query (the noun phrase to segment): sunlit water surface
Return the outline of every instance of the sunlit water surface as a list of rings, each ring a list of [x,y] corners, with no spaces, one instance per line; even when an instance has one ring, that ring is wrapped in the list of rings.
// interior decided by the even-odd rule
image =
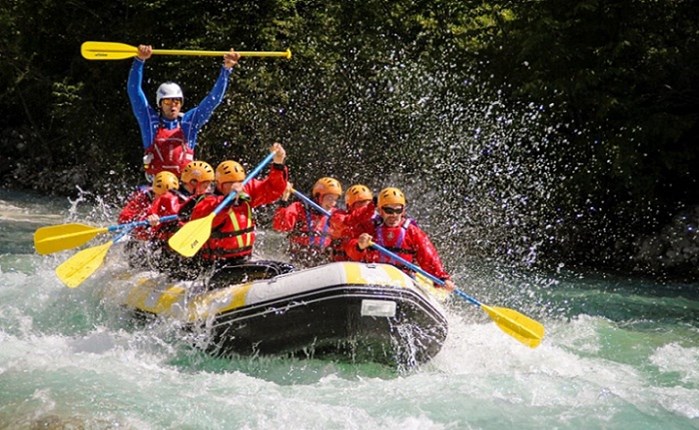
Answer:
[[[77,289],[64,288],[52,270],[76,251],[67,251],[45,257],[33,253],[32,232],[42,225],[89,220],[93,209],[76,210],[69,202],[1,191],[0,202],[0,428],[251,429],[286,428],[485,429],[522,428],[595,429],[699,429],[699,285],[667,284],[597,275],[524,273],[510,268],[471,264],[457,268],[457,280],[462,289],[485,303],[514,308],[544,323],[548,333],[540,347],[529,350],[499,330],[480,309],[457,299],[449,305],[450,332],[444,348],[433,361],[415,370],[397,370],[370,363],[342,363],[312,359],[264,358],[215,359],[192,349],[169,322],[135,323],[128,312],[101,298],[100,290],[124,264],[117,245],[111,250],[104,267]],[[271,259],[281,256],[279,239],[266,231],[260,242],[260,254]],[[106,220],[91,220],[98,225],[110,225]]]

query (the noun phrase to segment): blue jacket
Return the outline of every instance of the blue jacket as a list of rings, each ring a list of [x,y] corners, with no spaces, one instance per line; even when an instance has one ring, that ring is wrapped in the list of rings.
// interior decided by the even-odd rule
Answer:
[[[143,72],[145,61],[135,58],[130,71],[127,84],[127,89],[133,112],[138,122],[141,131],[143,150],[148,149],[152,144],[160,123],[167,129],[172,129],[181,126],[188,146],[194,150],[197,143],[197,135],[200,128],[208,121],[214,110],[221,102],[226,91],[228,79],[232,70],[221,66],[221,71],[211,91],[198,105],[187,111],[179,119],[169,120],[161,117],[159,109],[155,109],[151,107],[142,88]]]

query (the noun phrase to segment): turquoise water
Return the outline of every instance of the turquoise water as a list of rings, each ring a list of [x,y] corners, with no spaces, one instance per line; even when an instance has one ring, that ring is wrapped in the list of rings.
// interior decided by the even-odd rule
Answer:
[[[699,284],[660,284],[644,280],[564,272],[553,274],[527,273],[504,267],[471,266],[458,269],[458,282],[465,291],[487,304],[514,308],[542,322],[548,331],[542,346],[529,350],[499,330],[480,309],[457,299],[449,305],[450,334],[443,349],[433,361],[415,370],[397,370],[373,364],[353,364],[316,360],[269,358],[215,359],[189,348],[175,326],[163,321],[137,325],[126,311],[101,299],[100,291],[123,266],[118,247],[111,251],[103,268],[77,289],[68,289],[59,282],[52,270],[75,251],[40,257],[33,252],[32,233],[40,226],[90,218],[76,213],[67,201],[0,192],[0,428],[179,429],[267,429],[271,428],[336,429],[694,429],[699,428]],[[267,234],[261,243],[263,254],[271,258],[279,255],[273,235]]]

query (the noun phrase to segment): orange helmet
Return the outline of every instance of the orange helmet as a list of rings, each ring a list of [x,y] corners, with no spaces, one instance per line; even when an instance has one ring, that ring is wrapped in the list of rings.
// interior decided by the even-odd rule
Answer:
[[[361,184],[357,184],[350,187],[345,194],[345,202],[347,207],[351,207],[355,203],[359,201],[371,200],[373,198],[373,194],[369,188]]]
[[[336,179],[329,177],[323,177],[316,181],[312,189],[312,196],[315,198],[322,198],[323,195],[330,194],[337,195],[339,198],[342,194],[342,188],[340,183]]]
[[[228,160],[219,164],[216,169],[215,176],[217,183],[220,184],[228,182],[240,182],[244,181],[245,177],[245,171],[243,167],[237,162]]]
[[[207,163],[202,161],[192,161],[186,165],[181,176],[182,183],[188,183],[192,180],[197,180],[198,182],[207,181],[213,181],[215,176],[213,168]]]
[[[378,207],[380,208],[386,205],[406,205],[406,200],[403,192],[396,188],[388,187],[381,190],[378,196]]]
[[[161,171],[155,175],[154,180],[153,178],[152,188],[155,194],[159,196],[165,193],[169,190],[175,190],[179,188],[179,181],[175,174],[168,171]]]

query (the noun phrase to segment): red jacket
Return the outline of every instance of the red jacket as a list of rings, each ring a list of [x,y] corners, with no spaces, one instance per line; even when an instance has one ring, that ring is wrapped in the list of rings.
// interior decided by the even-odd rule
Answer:
[[[338,244],[334,247],[332,257],[333,261],[344,261],[348,260],[345,250],[346,243],[352,238],[356,236],[354,232],[362,222],[369,221],[375,212],[375,205],[371,203],[353,211],[337,210],[332,213],[330,219],[330,229],[332,238]]]
[[[330,229],[329,217],[314,210],[308,211],[303,202],[297,201],[285,207],[278,207],[273,218],[273,228],[278,231],[285,232],[290,232],[289,238],[292,243],[304,247],[308,247],[325,248],[331,245],[332,236]],[[331,215],[339,210],[333,207],[330,211]]]
[[[121,224],[145,220],[148,214],[148,211],[152,204],[155,196],[150,186],[145,185],[140,187],[128,197],[127,202],[118,217],[118,223]],[[149,239],[151,234],[150,229],[141,227],[137,227],[131,231],[131,235],[137,239],[145,240]]]
[[[212,232],[210,238],[201,250],[201,257],[208,260],[246,257],[251,255],[255,240],[255,222],[253,208],[272,203],[280,198],[286,189],[288,172],[285,166],[274,165],[268,177],[263,180],[252,179],[244,188],[243,192],[215,216],[212,223]],[[194,207],[191,218],[192,220],[208,216],[227,197],[220,194],[210,194],[201,199]]]
[[[147,215],[156,215],[161,218],[165,216],[177,214],[185,203],[192,197],[178,190],[174,191],[170,190],[165,193],[157,197],[149,209]],[[157,239],[165,241],[177,231],[178,227],[184,224],[182,221],[172,221],[172,222],[161,224],[151,228],[153,231],[152,237]]]
[[[436,249],[425,232],[421,229],[410,218],[404,218],[398,227],[386,227],[379,215],[372,219],[359,224],[354,232],[355,237],[347,242],[345,249],[348,257],[354,261],[390,263],[400,267],[399,263],[393,261],[388,257],[376,250],[369,248],[362,251],[358,249],[358,241],[356,237],[363,233],[367,233],[372,236],[374,242],[397,254],[409,262],[416,264],[429,273],[443,280],[450,279],[449,275],[444,269],[440,258]]]

